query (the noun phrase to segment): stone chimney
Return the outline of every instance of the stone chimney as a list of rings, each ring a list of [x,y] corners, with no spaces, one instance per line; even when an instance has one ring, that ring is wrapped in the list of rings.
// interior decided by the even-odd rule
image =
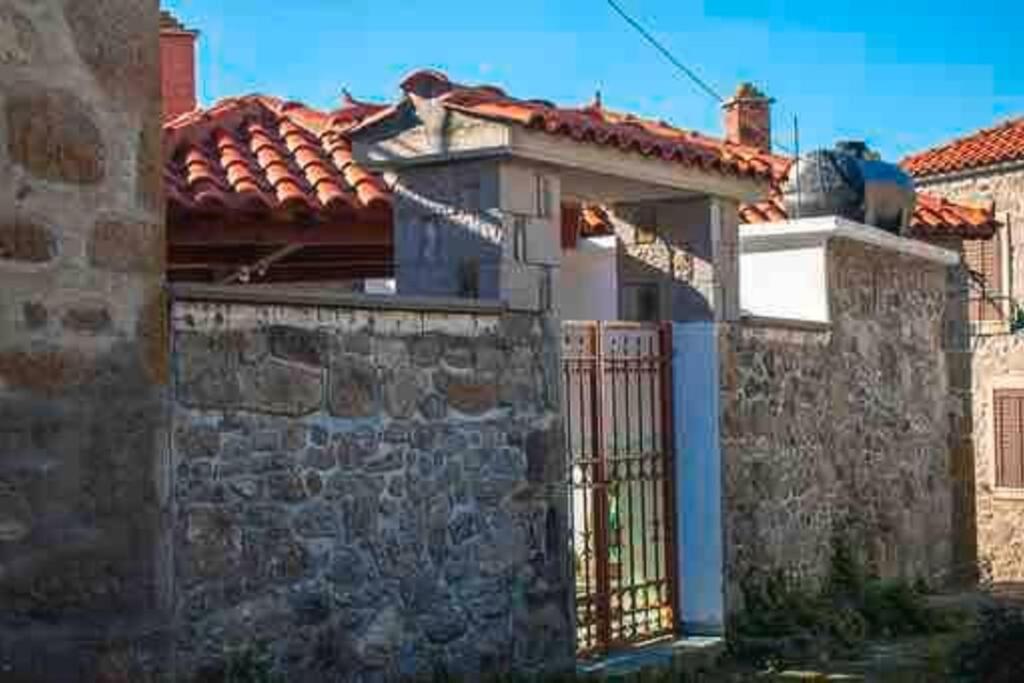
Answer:
[[[766,96],[750,83],[744,83],[739,86],[734,95],[723,104],[725,137],[727,141],[754,147],[765,152],[771,152],[771,105],[774,101]]]
[[[160,11],[160,44],[163,114],[165,120],[196,109],[195,42],[199,32],[187,29],[168,11]]]

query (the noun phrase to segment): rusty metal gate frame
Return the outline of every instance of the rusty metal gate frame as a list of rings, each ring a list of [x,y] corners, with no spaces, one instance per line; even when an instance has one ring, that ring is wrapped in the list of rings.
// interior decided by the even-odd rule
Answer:
[[[577,655],[585,658],[675,634],[677,596],[675,487],[672,394],[672,339],[670,323],[563,322],[562,364],[564,393],[563,416],[567,453],[574,557],[577,561],[576,597]],[[626,499],[628,534],[624,534],[622,524],[609,528],[619,517],[619,503]],[[640,538],[634,538],[637,508],[633,497],[638,485]],[[613,551],[625,552],[630,562],[616,565],[612,563]],[[639,449],[630,449],[633,426],[639,428]],[[619,411],[625,411],[625,434],[619,431],[623,425]],[[641,566],[637,566],[637,545],[641,555]],[[629,391],[635,386],[635,405]],[[650,428],[645,442],[644,425]],[[625,564],[628,576],[621,574]]]

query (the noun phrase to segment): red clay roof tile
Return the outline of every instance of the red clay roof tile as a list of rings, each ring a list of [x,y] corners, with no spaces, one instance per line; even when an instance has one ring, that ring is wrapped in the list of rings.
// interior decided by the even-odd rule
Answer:
[[[186,212],[279,211],[300,210],[307,214],[378,211],[390,206],[390,195],[380,178],[355,165],[343,131],[384,107],[347,99],[339,111],[323,112],[272,97],[255,95],[221,101],[206,110],[196,110],[164,122],[165,170],[169,206]]]
[[[913,176],[921,177],[968,170],[1001,163],[1024,160],[1024,117],[1020,117],[951,141],[947,143],[906,157],[901,162],[902,167]]]
[[[426,97],[438,97],[446,108],[475,116],[507,122],[569,138],[578,142],[612,147],[698,168],[708,171],[771,181],[777,180],[780,167],[776,157],[753,148],[702,135],[674,127],[664,122],[650,120],[605,109],[597,103],[575,108],[556,106],[548,102],[513,98],[497,87],[484,85],[468,86],[452,82],[444,73],[431,70],[413,72],[401,83],[402,90]],[[367,126],[399,111],[397,105],[365,119],[359,126]]]
[[[961,237],[967,239],[988,239],[994,235],[997,225],[993,212],[987,209],[960,204],[919,191],[911,220],[911,236],[922,238]],[[780,199],[776,196],[756,203],[741,205],[740,210],[740,219],[742,223],[749,224],[783,221],[789,219],[786,210]]]

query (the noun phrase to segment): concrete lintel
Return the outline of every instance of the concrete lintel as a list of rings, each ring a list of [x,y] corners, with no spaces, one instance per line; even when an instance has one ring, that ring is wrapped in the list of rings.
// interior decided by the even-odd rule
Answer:
[[[634,152],[625,152],[613,147],[575,141],[562,137],[522,128],[511,128],[510,151],[513,156],[568,168],[587,170],[597,173],[689,192],[696,192],[747,202],[761,199],[768,185],[751,179],[690,168],[682,164],[649,158]]]
[[[955,252],[917,240],[896,235],[880,229],[835,216],[824,216],[771,223],[741,226],[740,243],[742,253],[797,249],[820,246],[835,238],[845,238],[949,266],[959,264],[960,257]]]
[[[178,301],[198,301],[205,302],[313,306],[382,310],[499,315],[507,311],[508,307],[502,302],[447,298],[413,297],[340,292],[312,291],[308,289],[276,285],[214,285],[178,283],[169,286],[172,299]]]

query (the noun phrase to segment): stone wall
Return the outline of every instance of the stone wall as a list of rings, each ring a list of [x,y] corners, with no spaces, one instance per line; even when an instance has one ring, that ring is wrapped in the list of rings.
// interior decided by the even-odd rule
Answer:
[[[976,485],[976,510],[977,552],[983,578],[1017,582],[1024,580],[1024,491],[1000,491],[995,488],[995,460],[993,406],[993,392],[997,389],[1024,389],[1024,338],[1020,335],[999,335],[976,339],[972,361],[972,422],[974,442],[974,481]]]
[[[947,373],[940,332],[945,300],[946,275],[942,266],[846,240],[831,240],[827,251],[832,324],[818,325],[749,320],[724,329],[722,378],[725,553],[728,609],[733,612],[742,606],[741,582],[749,572],[781,570],[813,583],[827,575],[834,539],[838,535],[881,575],[945,580],[951,562],[951,506],[947,430]]]
[[[103,669],[141,665],[160,645],[169,595],[159,465],[164,454],[165,317],[161,299],[163,242],[159,136],[158,9],[156,0],[92,0],[85,2],[14,0],[0,3],[0,433],[0,677],[5,683],[97,681]]]
[[[273,293],[261,303],[178,301],[173,308],[175,414],[173,440],[180,667],[185,671],[214,665],[229,647],[266,642],[294,680],[386,680],[400,674],[430,673],[439,666],[461,672],[571,665],[574,652],[569,553],[559,414],[558,335],[550,320],[537,315],[504,313],[497,305],[461,304],[462,310],[400,310],[402,300],[391,300],[392,310],[374,310],[351,298],[348,304],[277,304]]]

